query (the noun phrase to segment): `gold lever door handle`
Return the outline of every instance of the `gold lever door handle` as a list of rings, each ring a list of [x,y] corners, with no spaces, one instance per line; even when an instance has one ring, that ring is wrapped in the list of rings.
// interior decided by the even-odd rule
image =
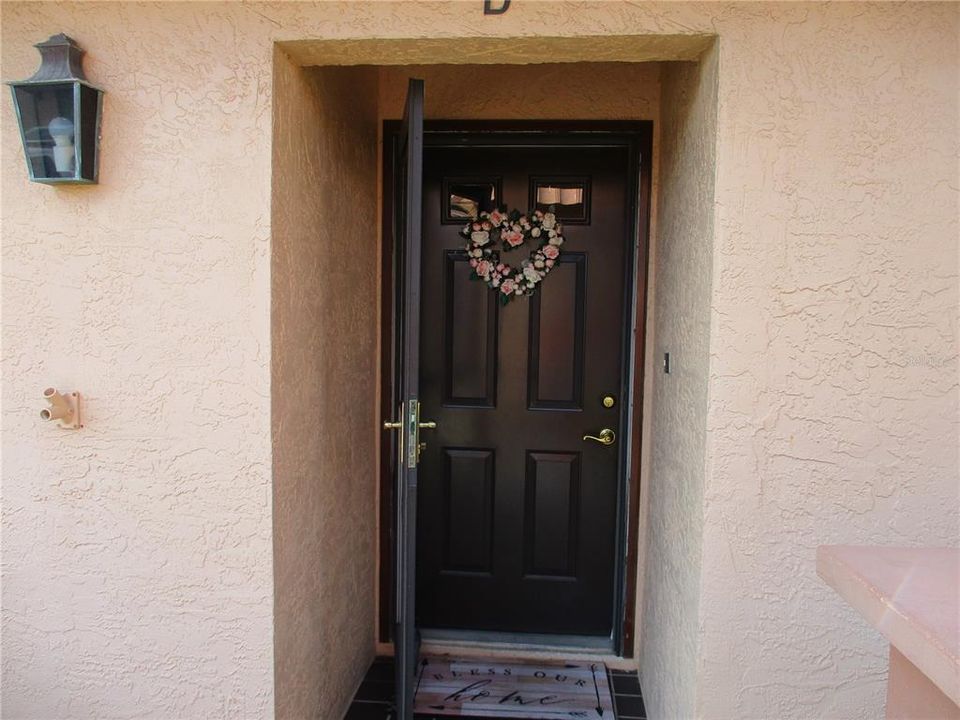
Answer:
[[[419,440],[421,429],[437,429],[437,423],[433,421],[420,421],[420,402],[411,401],[416,403],[408,406],[405,402],[400,408],[401,421],[383,421],[384,430],[399,430],[398,449],[401,464],[405,464],[408,469],[415,469],[420,460],[421,453],[427,444]]]
[[[383,424],[383,428],[389,430],[401,429],[403,426],[402,422],[385,421]],[[433,421],[428,421],[426,422],[419,422],[418,425],[420,429],[437,429],[437,423]]]
[[[601,444],[607,446],[614,444],[616,440],[616,434],[612,429],[606,428],[600,431],[599,436],[587,435],[582,436],[584,441],[590,440]]]

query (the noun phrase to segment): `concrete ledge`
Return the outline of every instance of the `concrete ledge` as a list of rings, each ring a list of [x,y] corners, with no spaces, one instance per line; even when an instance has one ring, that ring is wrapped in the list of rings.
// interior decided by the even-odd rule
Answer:
[[[819,576],[835,590],[875,628],[883,634],[894,648],[915,666],[956,705],[960,705],[960,564],[960,549],[844,546],[821,546],[817,552],[817,571]]]

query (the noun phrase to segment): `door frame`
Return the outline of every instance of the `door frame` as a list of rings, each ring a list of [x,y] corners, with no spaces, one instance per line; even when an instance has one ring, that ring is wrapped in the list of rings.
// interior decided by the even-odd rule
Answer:
[[[623,330],[622,385],[620,426],[630,441],[621,445],[618,476],[616,550],[612,644],[614,653],[625,658],[633,657],[636,602],[644,380],[647,312],[653,121],[425,121],[424,147],[509,144],[517,147],[527,140],[536,146],[545,143],[586,147],[602,145],[627,147],[630,155],[628,221],[624,299],[627,309]],[[392,280],[394,159],[399,136],[400,120],[383,121],[381,252],[381,295],[380,420],[389,419],[393,411],[393,318],[394,292]],[[379,595],[378,640],[383,643],[390,643],[392,570],[389,560],[393,551],[389,520],[392,516],[393,460],[389,442],[380,444],[379,508]]]

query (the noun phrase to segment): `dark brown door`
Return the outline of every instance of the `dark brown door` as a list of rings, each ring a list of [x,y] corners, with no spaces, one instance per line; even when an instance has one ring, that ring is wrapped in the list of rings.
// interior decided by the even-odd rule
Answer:
[[[631,236],[630,151],[624,146],[578,146],[526,138],[510,145],[429,146],[425,149],[421,334],[421,396],[424,412],[439,423],[423,454],[420,476],[418,555],[418,622],[421,627],[609,636],[614,619],[618,501],[620,487],[621,427],[629,240]],[[473,279],[459,232],[470,213],[503,204],[524,212],[554,202],[566,239],[559,262],[533,297],[499,305],[495,291]],[[611,429],[617,441],[607,446],[583,437],[597,435]],[[509,255],[515,265],[528,250],[522,249]]]

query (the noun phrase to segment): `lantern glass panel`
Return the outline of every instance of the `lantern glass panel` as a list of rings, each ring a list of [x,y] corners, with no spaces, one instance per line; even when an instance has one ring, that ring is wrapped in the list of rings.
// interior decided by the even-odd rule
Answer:
[[[80,175],[82,179],[93,181],[97,180],[100,125],[100,105],[102,94],[99,90],[80,84],[79,93],[80,133],[78,137],[78,152]]]
[[[13,86],[21,121],[24,149],[32,177],[38,180],[75,179],[79,176],[80,162],[79,148],[81,138],[77,136],[77,119],[75,115],[75,89],[78,83],[69,82],[49,84]]]

